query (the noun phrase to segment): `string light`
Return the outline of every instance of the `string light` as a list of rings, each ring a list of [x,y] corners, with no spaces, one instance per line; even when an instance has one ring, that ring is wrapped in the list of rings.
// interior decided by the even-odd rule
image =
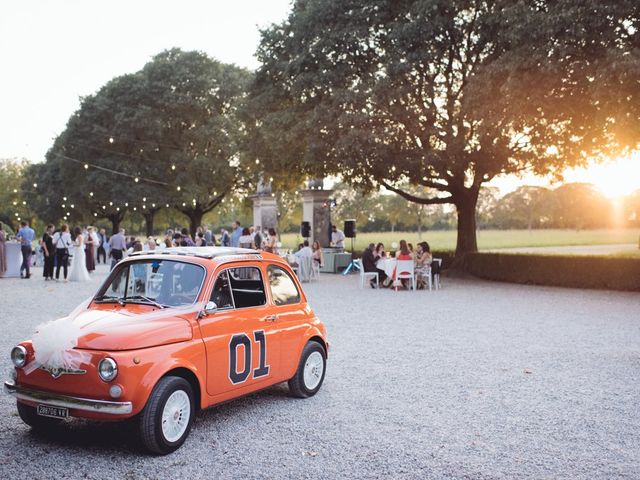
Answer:
[[[134,180],[137,184],[139,182],[139,178],[137,177],[135,177]]]
[[[112,144],[114,143],[114,138],[112,137],[109,138],[109,143]]]
[[[84,166],[85,169],[88,169],[89,167],[88,163],[87,165],[86,163]]]
[[[175,168],[175,164],[172,164],[171,169],[174,170],[175,170],[176,166]]]
[[[180,191],[181,189],[181,187],[179,186],[177,186],[177,191]]]

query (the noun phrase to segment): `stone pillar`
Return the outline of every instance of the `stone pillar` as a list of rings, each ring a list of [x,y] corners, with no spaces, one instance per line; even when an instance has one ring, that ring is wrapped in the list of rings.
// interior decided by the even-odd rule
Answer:
[[[278,210],[277,205],[276,198],[269,194],[258,194],[251,197],[253,201],[253,226],[261,226],[263,231],[267,231],[270,228],[277,229],[278,218],[277,217]]]
[[[310,221],[311,231],[311,235],[310,242],[318,241],[322,247],[328,247],[330,243],[331,218],[330,213],[330,198],[334,190],[320,190],[308,189],[300,191],[303,201],[303,221]]]

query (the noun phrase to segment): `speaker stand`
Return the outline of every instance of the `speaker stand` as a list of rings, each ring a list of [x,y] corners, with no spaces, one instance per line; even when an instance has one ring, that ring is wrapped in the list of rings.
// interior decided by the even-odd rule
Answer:
[[[351,237],[351,248],[352,260],[345,270],[342,273],[342,275],[346,275],[350,273],[352,269],[354,272],[357,270],[359,271],[361,267],[360,266],[359,262],[357,262],[353,259],[354,251],[354,237]]]

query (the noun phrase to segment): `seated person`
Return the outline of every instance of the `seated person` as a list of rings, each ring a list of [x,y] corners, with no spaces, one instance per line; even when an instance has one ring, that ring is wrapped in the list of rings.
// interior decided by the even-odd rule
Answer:
[[[431,272],[432,255],[430,251],[430,248],[427,242],[420,242],[417,247],[415,272],[417,277],[417,288],[420,289],[426,287],[425,279]]]
[[[379,282],[383,282],[387,277],[386,273],[381,269],[377,268],[376,263],[377,259],[375,255],[375,245],[372,243],[370,243],[367,249],[363,250],[362,259],[361,259],[364,272],[378,272]],[[371,287],[375,288],[376,283],[373,278],[370,283]]]
[[[296,258],[295,265],[300,265],[300,258],[313,258],[313,252],[309,245],[308,239],[303,242],[304,243],[299,245],[299,249],[293,254]]]
[[[323,258],[323,254],[322,249],[318,241],[314,241],[312,247],[313,252],[312,254],[313,260],[316,265],[320,266],[324,264]]]
[[[400,247],[398,252],[397,250],[395,257],[398,261],[403,260],[413,260],[413,255],[409,248],[407,242],[404,240],[400,240]],[[392,276],[394,281],[396,280],[397,272],[397,267],[394,271]],[[406,280],[403,280],[403,284],[406,288]],[[385,280],[385,287],[387,282]]]

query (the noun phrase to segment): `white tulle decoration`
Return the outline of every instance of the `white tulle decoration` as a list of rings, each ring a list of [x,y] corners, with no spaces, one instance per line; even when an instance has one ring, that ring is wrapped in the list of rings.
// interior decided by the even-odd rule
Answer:
[[[82,313],[86,311],[93,298],[89,298],[82,303],[68,316],[41,324],[32,338],[32,344],[34,352],[34,360],[24,367],[26,375],[41,367],[49,369],[79,369],[83,363],[90,361],[90,354],[75,349],[81,336],[96,332],[108,332],[109,326],[117,324],[117,318],[130,320],[131,316],[112,315],[106,310],[104,316],[83,320],[77,317]],[[181,316],[201,312],[206,303],[202,302],[186,308],[180,307],[162,309],[135,316],[137,321],[141,322],[174,316]]]

